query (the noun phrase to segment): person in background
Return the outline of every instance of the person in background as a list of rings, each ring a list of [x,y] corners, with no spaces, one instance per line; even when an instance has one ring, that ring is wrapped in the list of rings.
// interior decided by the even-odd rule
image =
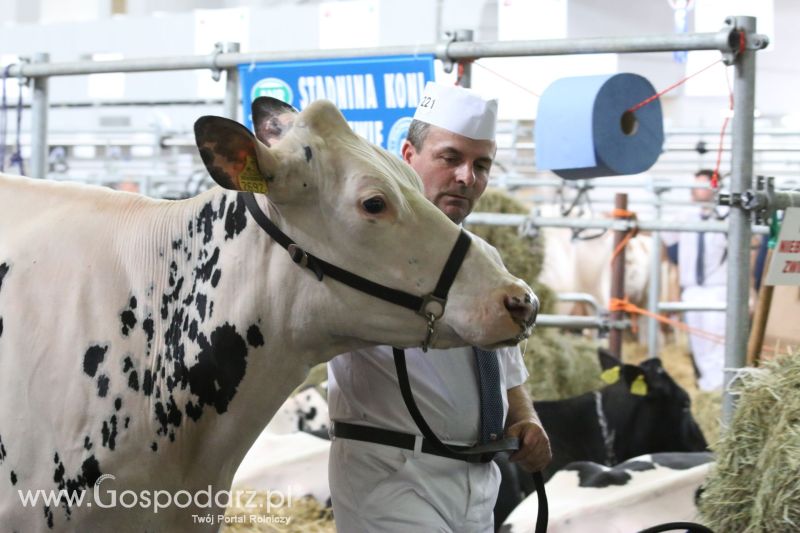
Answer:
[[[664,232],[661,238],[667,247],[677,245],[677,261],[682,301],[690,303],[722,303],[726,302],[727,266],[727,235],[723,233],[701,232],[688,232],[674,233]],[[725,312],[713,311],[687,311],[685,315],[685,322],[690,328],[712,334],[715,338],[689,332],[689,343],[697,375],[698,387],[703,390],[713,390],[722,386],[725,355],[724,341],[716,340],[724,338],[726,322]],[[715,191],[711,186],[713,171],[703,168],[695,174],[695,186],[692,190],[692,200],[698,204],[692,216],[697,220],[718,220],[723,218],[715,209],[713,205]]]
[[[468,462],[460,458],[421,451],[425,440],[407,410],[400,391],[391,347],[381,346],[339,355],[328,363],[330,412],[333,438],[330,455],[329,472],[334,517],[339,532],[398,532],[421,531],[485,532],[494,530],[492,513],[500,482],[499,469],[494,462]],[[421,412],[442,442],[461,447],[509,436],[519,437],[521,448],[510,457],[531,472],[542,469],[551,458],[548,440],[524,386],[528,375],[518,347],[488,352],[468,347],[444,350],[406,349],[409,380]],[[469,89],[428,83],[401,150],[402,158],[421,176],[426,197],[454,222],[461,224],[486,188],[495,152],[496,100],[487,100]],[[497,420],[481,420],[482,406],[491,400],[497,403]],[[487,249],[500,262],[498,251],[472,234],[473,245]],[[490,383],[494,401],[480,390]],[[414,450],[403,446],[402,442],[414,442]],[[497,429],[486,435],[486,429],[493,424]]]

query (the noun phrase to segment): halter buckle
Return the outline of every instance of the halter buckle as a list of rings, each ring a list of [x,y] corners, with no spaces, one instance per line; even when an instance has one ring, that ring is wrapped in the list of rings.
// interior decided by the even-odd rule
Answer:
[[[430,319],[431,315],[434,321],[442,317],[447,303],[446,299],[440,298],[432,294],[428,294],[422,297],[422,303],[420,307],[417,311],[417,314]]]

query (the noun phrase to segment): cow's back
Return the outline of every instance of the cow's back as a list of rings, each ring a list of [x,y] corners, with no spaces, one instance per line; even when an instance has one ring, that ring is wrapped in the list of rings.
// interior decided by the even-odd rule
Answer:
[[[220,274],[233,260],[221,250],[243,226],[244,206],[231,206],[230,194],[218,189],[184,202],[161,201],[92,186],[41,181],[0,175],[0,523],[14,531],[112,526],[126,515],[121,507],[97,515],[77,506],[36,504],[22,511],[18,490],[89,491],[107,473],[104,490],[197,491],[208,487],[194,484],[199,465],[215,459],[209,479],[231,479],[241,450],[230,449],[232,466],[220,448],[222,441],[210,443],[182,437],[219,423],[210,413],[227,411],[244,372],[246,352],[264,344],[256,319],[239,323],[221,313],[229,302],[212,291],[230,292],[229,279],[240,273]],[[174,505],[157,513],[145,512],[155,528],[181,520],[188,531],[202,526],[185,522],[193,514]],[[230,377],[228,382],[215,381],[202,357],[213,357],[214,370]],[[223,362],[213,354],[221,349],[233,355]],[[142,517],[141,509],[131,509],[127,514]]]

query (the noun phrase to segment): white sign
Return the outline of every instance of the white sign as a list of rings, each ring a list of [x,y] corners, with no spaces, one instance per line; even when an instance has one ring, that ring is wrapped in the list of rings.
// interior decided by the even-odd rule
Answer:
[[[766,280],[766,285],[800,285],[800,208],[787,208],[783,219],[778,242],[775,247]]]

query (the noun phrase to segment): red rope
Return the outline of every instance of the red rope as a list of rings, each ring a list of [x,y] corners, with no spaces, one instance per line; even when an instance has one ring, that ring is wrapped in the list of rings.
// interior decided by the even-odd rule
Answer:
[[[465,66],[474,62],[471,60],[465,60],[457,62],[457,75],[455,83],[456,86],[460,86],[465,72]]]
[[[723,59],[719,59],[698,71],[680,80],[661,91],[651,96],[628,109],[629,112],[635,112],[635,111],[657,99],[664,94],[676,88],[695,76],[701,73],[715,65],[723,61]]]
[[[634,112],[655,100],[664,94],[672,90],[681,85],[693,77],[716,65],[724,60],[721,58],[698,71],[680,80],[661,91],[651,96],[628,109],[629,112]],[[746,44],[746,36],[744,31],[738,31],[739,47],[737,53],[741,54],[745,50]]]
[[[473,64],[489,72],[511,84],[539,98],[542,96],[535,92],[507,77],[506,77],[490,68],[476,61]]]
[[[719,170],[721,165],[721,161],[723,148],[723,142],[725,134],[730,118],[730,114],[724,119],[720,135],[715,167],[711,179],[711,184],[712,188],[717,189],[719,186]],[[725,77],[729,92],[729,111],[733,112],[734,106],[734,97],[732,87],[731,87],[729,78],[726,70]]]

